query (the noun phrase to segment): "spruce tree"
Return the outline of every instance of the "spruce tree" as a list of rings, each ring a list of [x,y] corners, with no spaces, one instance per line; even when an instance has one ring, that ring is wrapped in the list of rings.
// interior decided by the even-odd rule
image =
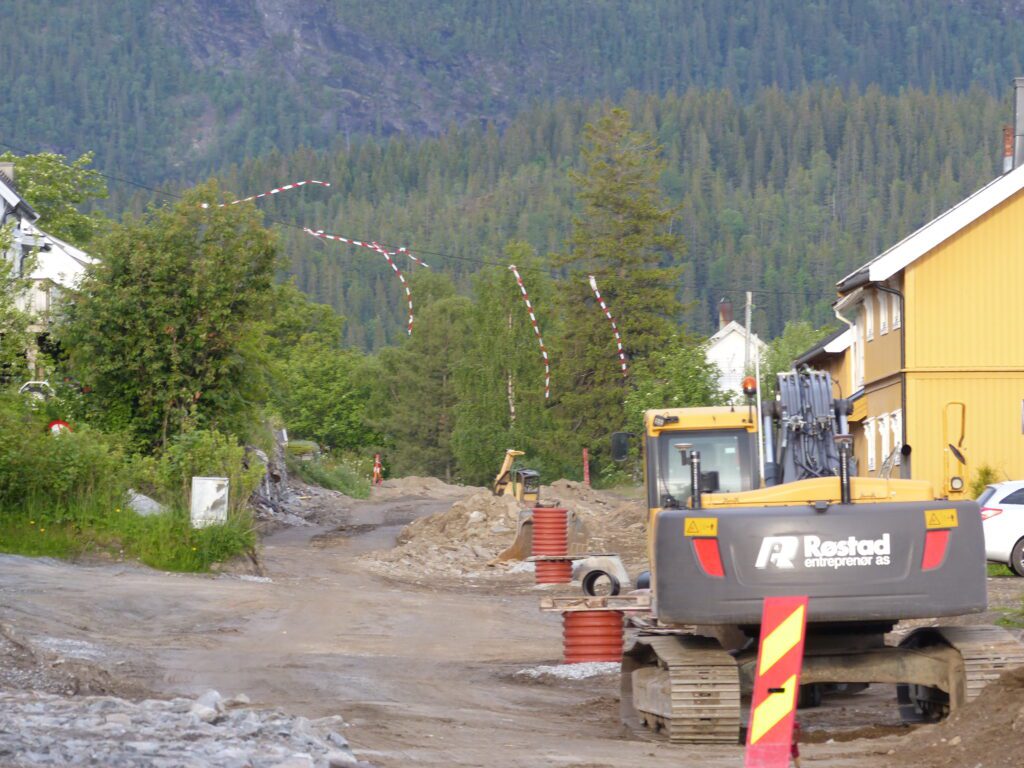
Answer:
[[[680,309],[676,299],[682,268],[676,266],[684,249],[683,238],[671,228],[679,208],[665,201],[658,184],[665,166],[660,147],[650,135],[632,129],[629,112],[615,108],[584,129],[583,171],[570,173],[582,206],[568,243],[568,252],[556,260],[569,269],[569,280],[562,295],[565,329],[556,396],[564,423],[580,445],[589,447],[593,455],[604,452],[607,435],[624,424],[623,402],[627,378],[622,375],[610,324],[595,299],[587,276],[593,275],[619,326],[628,362],[640,361],[670,343]]]

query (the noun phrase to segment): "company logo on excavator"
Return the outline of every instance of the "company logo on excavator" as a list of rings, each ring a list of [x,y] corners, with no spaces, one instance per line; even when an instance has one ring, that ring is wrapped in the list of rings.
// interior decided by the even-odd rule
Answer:
[[[781,569],[794,569],[793,559],[796,557],[799,545],[799,538],[795,536],[770,536],[763,539],[755,566],[756,568],[763,569],[767,567],[769,563]]]
[[[853,536],[836,540],[823,539],[816,535],[794,536],[771,536],[763,538],[755,565],[759,569],[766,569],[770,565],[780,569],[794,569],[794,561],[802,557],[802,565],[806,568],[828,568],[857,567],[873,565],[886,565],[890,564],[891,546],[890,534],[886,533],[876,539],[859,539]],[[801,542],[804,551],[800,555]]]

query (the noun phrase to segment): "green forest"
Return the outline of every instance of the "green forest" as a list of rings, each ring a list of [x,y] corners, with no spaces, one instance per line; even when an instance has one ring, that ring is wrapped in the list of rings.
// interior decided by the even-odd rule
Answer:
[[[632,93],[621,102],[640,129],[655,137],[667,163],[658,180],[664,195],[679,208],[669,225],[686,243],[670,257],[681,270],[675,280],[675,315],[693,331],[709,335],[715,328],[715,305],[725,295],[738,302],[744,290],[756,291],[755,328],[768,339],[780,334],[788,320],[828,323],[836,281],[994,177],[998,169],[1001,129],[1009,115],[1008,106],[978,89],[958,95],[908,89],[896,95],[819,86],[790,94],[771,89],[746,105],[724,90],[694,90],[662,98]],[[331,305],[346,317],[346,343],[369,351],[396,342],[405,333],[402,288],[383,259],[367,249],[316,240],[301,232],[301,226],[411,249],[467,293],[480,262],[499,262],[507,240],[524,240],[541,256],[564,253],[578,207],[567,172],[580,166],[581,129],[610,105],[576,101],[534,109],[514,119],[504,131],[471,127],[428,139],[402,137],[363,143],[351,151],[272,153],[221,173],[226,187],[249,194],[293,179],[320,178],[331,181],[331,189],[310,187],[260,203],[270,219],[297,225],[280,229],[290,275],[317,301]]]

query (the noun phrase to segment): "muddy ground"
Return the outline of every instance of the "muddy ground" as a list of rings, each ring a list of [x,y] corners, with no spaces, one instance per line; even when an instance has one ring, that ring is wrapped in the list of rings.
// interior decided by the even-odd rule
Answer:
[[[349,725],[343,732],[359,758],[378,766],[560,766],[577,768],[742,765],[741,747],[675,747],[623,733],[617,719],[617,677],[611,673],[580,680],[522,674],[523,670],[558,663],[562,647],[559,617],[540,613],[527,573],[504,574],[515,589],[503,589],[501,578],[489,575],[462,589],[452,580],[398,578],[367,567],[375,550],[390,554],[404,526],[420,517],[447,512],[455,499],[477,490],[392,483],[365,503],[310,491],[303,524],[280,528],[266,538],[261,550],[261,574],[173,575],[125,564],[75,564],[0,555],[0,688],[44,691],[74,696],[99,693],[127,696],[196,696],[213,687],[226,696],[245,693],[256,707],[272,707],[313,719],[340,714]],[[804,765],[837,767],[882,764],[905,755],[910,766],[923,738],[899,725],[892,689],[881,686],[800,714],[805,734]],[[1024,591],[1024,579],[992,579],[992,593],[1000,603],[1017,606]]]

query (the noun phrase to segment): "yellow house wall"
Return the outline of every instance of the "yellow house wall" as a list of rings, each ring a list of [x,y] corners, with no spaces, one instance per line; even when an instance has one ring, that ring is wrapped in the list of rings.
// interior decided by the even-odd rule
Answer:
[[[914,479],[930,480],[937,489],[943,488],[944,479],[943,458],[943,415],[946,403],[959,401],[966,403],[966,427],[962,450],[969,464],[965,479],[968,483],[981,465],[986,464],[995,469],[999,479],[1024,479],[1024,434],[1022,430],[1022,400],[1024,396],[1024,372],[1016,373],[917,373],[908,375],[908,444],[912,446],[912,475]],[[959,435],[959,422],[953,413],[946,438],[955,444]],[[951,467],[957,467],[956,461],[951,459]]]
[[[939,370],[953,368],[972,370],[1024,370],[1024,309],[1021,297],[1024,273],[1024,193],[1018,193],[906,268],[904,275],[906,300],[907,366],[910,370]]]
[[[902,333],[902,328],[894,331],[890,329],[887,334],[880,334],[879,328],[880,316],[877,298],[873,304],[874,326],[874,336],[873,340],[865,342],[865,351],[864,355],[865,367],[865,388],[869,387],[872,382],[884,378],[900,371],[900,341]],[[888,307],[890,324],[892,315],[891,303],[897,300],[895,296],[889,296],[890,303]]]

